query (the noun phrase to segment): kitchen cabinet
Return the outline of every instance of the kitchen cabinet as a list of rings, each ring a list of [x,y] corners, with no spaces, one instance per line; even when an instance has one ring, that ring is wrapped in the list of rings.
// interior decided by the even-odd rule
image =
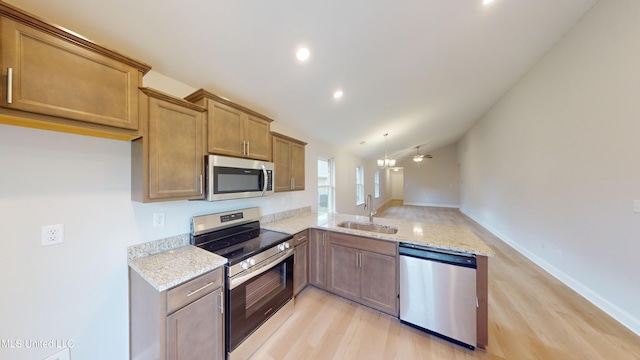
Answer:
[[[294,296],[296,296],[300,291],[306,287],[309,281],[309,244],[308,237],[309,231],[306,230],[293,235],[294,249],[294,290]]]
[[[279,192],[305,190],[305,149],[306,143],[272,131],[273,147],[273,154],[272,158],[275,166],[274,183],[274,191]]]
[[[271,145],[270,124],[273,120],[263,115],[204,90],[201,89],[184,98],[188,101],[201,105],[208,110],[207,149],[209,153],[267,161],[271,160]]]
[[[136,272],[130,268],[129,272],[130,284],[130,357],[135,360],[158,359],[176,360],[185,359],[197,360],[204,359],[224,359],[224,318],[223,273],[222,268],[213,270],[187,282],[164,291],[159,292]]]
[[[477,347],[485,349],[488,344],[488,256],[476,255],[476,286],[478,305],[476,314],[477,334]]]
[[[309,284],[325,290],[327,286],[326,263],[327,231],[315,229],[309,229]]]
[[[328,284],[326,289],[336,294],[345,297],[394,316],[398,315],[397,249],[397,243],[361,237],[335,232],[329,232],[329,255],[327,261]]]
[[[199,106],[149,88],[143,88],[140,92],[142,137],[132,141],[132,200],[146,202],[191,199],[204,199],[204,151],[206,121],[205,120],[206,110]]]
[[[138,137],[139,119],[138,87],[142,84],[142,76],[152,67],[93,43],[88,40],[50,24],[5,3],[0,3],[1,39],[1,56],[3,81],[0,105],[0,121],[8,124],[112,138],[130,140]]]

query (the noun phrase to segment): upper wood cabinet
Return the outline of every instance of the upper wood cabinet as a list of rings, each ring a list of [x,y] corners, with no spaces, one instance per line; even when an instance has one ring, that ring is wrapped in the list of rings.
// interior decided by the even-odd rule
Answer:
[[[277,192],[305,190],[305,149],[306,143],[272,131],[273,149],[273,154],[272,158],[275,165],[274,183],[274,190]]]
[[[150,70],[149,66],[102,47],[58,27],[49,24],[8,4],[0,2],[1,42],[1,57],[3,81],[0,105],[1,121],[10,124],[129,140],[138,137],[139,119],[138,88],[141,84],[143,74]]]
[[[271,152],[270,124],[273,120],[263,115],[204,90],[201,89],[184,98],[188,101],[201,105],[208,110],[207,149],[209,153],[269,161]]]
[[[146,202],[188,199],[204,199],[204,168],[206,116],[206,110],[199,106],[149,88],[143,88],[140,93],[140,112],[142,137],[132,142],[132,200]]]

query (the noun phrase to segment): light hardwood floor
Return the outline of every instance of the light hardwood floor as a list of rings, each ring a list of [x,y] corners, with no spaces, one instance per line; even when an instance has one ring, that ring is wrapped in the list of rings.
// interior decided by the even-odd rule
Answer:
[[[541,269],[456,209],[404,206],[394,203],[376,216],[414,221],[429,222],[468,227],[495,251],[497,255],[489,259],[489,345],[486,350],[471,351],[401,324],[397,319],[309,286],[297,296],[295,314],[254,354],[253,359],[525,359],[640,359],[640,338],[563,284]]]

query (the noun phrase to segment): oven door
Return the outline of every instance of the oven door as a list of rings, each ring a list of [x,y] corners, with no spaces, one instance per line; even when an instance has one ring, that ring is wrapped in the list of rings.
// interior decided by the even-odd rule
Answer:
[[[263,267],[255,266],[251,268],[251,273],[241,273],[229,279],[228,286],[227,300],[226,347],[228,352],[232,351],[268,319],[289,301],[293,298],[293,248],[278,255],[278,260],[273,261]]]

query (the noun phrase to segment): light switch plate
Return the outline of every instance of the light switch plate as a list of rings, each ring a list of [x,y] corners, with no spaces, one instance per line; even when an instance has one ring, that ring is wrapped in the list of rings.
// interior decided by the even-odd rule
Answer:
[[[635,200],[634,203],[634,210],[636,213],[640,213],[640,200]]]

